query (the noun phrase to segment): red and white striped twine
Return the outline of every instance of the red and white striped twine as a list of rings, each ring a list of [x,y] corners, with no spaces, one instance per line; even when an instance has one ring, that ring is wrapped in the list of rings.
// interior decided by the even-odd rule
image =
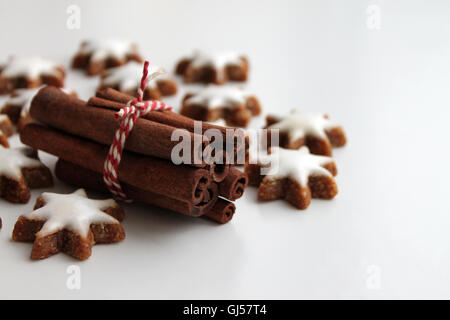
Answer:
[[[104,165],[103,174],[104,181],[107,187],[116,199],[128,202],[132,202],[123,191],[118,176],[118,170],[126,140],[132,130],[135,123],[140,117],[152,111],[172,110],[171,107],[160,101],[153,100],[149,101],[143,101],[144,91],[147,83],[161,74],[165,72],[160,69],[148,76],[149,61],[145,61],[143,70],[143,74],[140,87],[138,88],[137,99],[128,101],[126,107],[115,113],[116,119],[120,120],[120,126],[115,135]]]

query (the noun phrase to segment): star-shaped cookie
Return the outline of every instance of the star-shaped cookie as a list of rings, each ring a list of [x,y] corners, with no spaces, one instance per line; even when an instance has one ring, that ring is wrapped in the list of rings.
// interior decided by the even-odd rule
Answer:
[[[7,138],[13,135],[14,131],[13,125],[12,124],[8,116],[0,114],[0,145],[4,146],[6,148],[10,147]]]
[[[52,175],[49,169],[38,160],[37,153],[28,148],[20,148],[10,149],[0,146],[0,196],[13,203],[27,203],[30,197],[30,188],[43,188],[53,186],[53,182]]]
[[[103,72],[99,90],[109,87],[129,95],[135,96],[140,85],[143,67],[142,64],[134,61],[131,61],[123,66],[112,68]],[[176,94],[177,90],[177,83],[166,74],[161,74],[158,78],[149,82],[144,92],[144,100],[159,100],[163,96],[168,96]],[[151,64],[148,70],[148,74],[152,74],[162,69],[155,65]]]
[[[8,137],[12,136],[14,132],[13,124],[12,123],[8,116],[3,114],[0,114],[0,131],[2,131],[5,136]]]
[[[290,150],[277,147],[272,147],[269,154],[263,155],[259,155],[255,164],[251,163],[247,165],[245,170],[249,177],[250,185],[258,186],[258,198],[261,200],[268,200],[285,199],[294,206],[299,209],[305,209],[310,205],[311,198],[333,199],[339,191],[333,177],[338,173],[333,159],[329,157],[316,155],[311,154],[306,146],[304,146],[297,150]]]
[[[9,144],[8,140],[6,136],[0,128],[0,146],[3,146],[5,148],[9,148]]]
[[[197,82],[208,83],[223,84],[228,81],[246,81],[249,67],[247,58],[244,55],[234,52],[211,53],[200,51],[196,51],[192,56],[181,59],[177,65],[176,69],[176,73],[183,76],[184,82],[189,83]]]
[[[0,114],[7,115],[11,120],[15,124],[17,124],[19,134],[25,125],[33,121],[32,117],[30,115],[30,111],[31,103],[34,98],[41,89],[46,86],[42,86],[38,88],[24,89],[20,89],[14,90],[4,104],[0,109]],[[75,97],[78,95],[72,90],[64,88],[58,88],[65,93]]]
[[[32,260],[44,259],[61,251],[80,260],[87,260],[91,255],[93,245],[99,243],[112,243],[121,241],[125,239],[125,233],[120,223],[124,216],[124,212],[118,203],[111,199],[107,200],[90,200],[82,188],[71,194],[44,193],[37,199],[33,212],[20,216],[15,225],[12,237],[14,241],[34,242],[31,255]]]
[[[332,155],[332,147],[339,147],[346,144],[346,136],[341,126],[337,125],[328,119],[327,115],[320,113],[309,113],[294,109],[288,117],[282,119],[271,116],[267,116],[267,130],[278,129],[280,133],[280,137],[279,145],[284,148],[291,149],[297,149],[305,145],[310,149],[311,153],[330,156]],[[270,131],[267,138],[270,140]]]
[[[34,97],[39,91],[43,86],[36,88],[24,89],[20,89],[14,90],[8,98],[0,109],[0,113],[9,117],[14,124],[17,124],[21,116],[22,110],[25,109],[29,110],[31,102]]]
[[[23,88],[35,88],[45,84],[52,85],[58,87],[62,87],[64,83],[65,71],[63,67],[58,64],[40,57],[12,57],[5,66],[0,67],[0,94],[9,93],[16,89]]]
[[[189,93],[184,97],[182,105],[181,114],[192,118],[196,120],[211,122],[216,121],[223,118],[228,126],[239,127],[243,127],[247,126],[253,116],[259,115],[261,111],[260,103],[255,96],[245,91],[235,87],[229,87],[210,85],[205,88],[197,92]]]
[[[133,61],[142,62],[142,59],[138,51],[136,44],[130,41],[115,39],[105,39],[103,40],[89,40],[82,42],[79,50],[72,60],[72,67],[76,69],[85,69],[88,75],[96,75],[101,73],[106,69],[123,65],[129,61]]]

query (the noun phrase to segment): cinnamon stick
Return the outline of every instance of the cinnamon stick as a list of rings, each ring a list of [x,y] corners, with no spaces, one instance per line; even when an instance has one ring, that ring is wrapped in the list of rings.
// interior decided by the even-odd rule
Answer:
[[[227,155],[226,151],[221,150],[216,152],[214,156],[211,156],[212,161],[214,161],[210,166],[210,170],[212,179],[216,182],[221,182],[228,176],[230,169],[230,165],[228,164]]]
[[[137,202],[153,205],[187,215],[195,217],[202,216],[214,206],[218,198],[217,184],[212,183],[203,191],[209,194],[199,204],[195,205],[189,202],[182,201],[141,189],[122,182],[122,187],[125,193],[132,199]],[[58,179],[72,185],[88,189],[107,193],[108,191],[103,181],[101,174],[61,159],[56,162],[55,173]]]
[[[119,110],[125,107],[127,102],[136,98],[117,91],[111,88],[97,90],[97,96],[89,99],[87,105],[115,110]],[[153,121],[187,130],[190,132],[194,132],[194,120],[188,117],[169,111],[163,111],[158,114],[149,113],[143,117],[152,121]],[[217,126],[203,122],[202,125],[202,133],[209,129],[218,129],[223,135],[225,137],[227,127]]]
[[[119,168],[119,180],[140,189],[167,196],[171,198],[196,204],[201,203],[204,189],[210,184],[210,173],[206,170],[189,166],[175,165],[168,161],[154,157],[144,156],[124,151]],[[21,141],[35,149],[42,150],[65,160],[101,174],[109,148],[91,141],[64,133],[57,130],[33,123],[26,126],[21,133]]]
[[[85,102],[65,93],[54,87],[49,86],[40,90],[35,97],[32,102],[30,111],[31,117],[45,124],[71,134],[89,139],[105,145],[110,145],[120,124],[115,118],[115,111],[101,108],[87,108]],[[179,128],[156,122],[143,119],[138,119],[125,144],[125,149],[135,152],[164,159],[171,160],[172,150],[180,142],[176,141],[171,141],[172,133]],[[207,144],[202,135],[192,133],[188,133],[191,139],[191,164],[203,167],[207,165],[203,162],[199,163],[202,158],[203,151]],[[160,111],[150,112],[157,113]]]
[[[92,105],[103,106],[112,108],[116,109],[121,108],[120,104],[125,105],[128,101],[136,99],[131,96],[111,88],[105,88],[103,89],[97,90],[96,95],[97,98],[102,98],[103,100],[94,99],[94,97],[89,100],[88,104]],[[157,114],[152,114],[150,113],[146,115],[147,119],[184,129],[194,133],[194,119],[169,111],[164,111]],[[209,129],[216,129],[226,134],[226,129],[231,129],[227,127],[218,126],[210,123],[203,122],[202,125],[203,132]],[[119,104],[113,104],[102,105],[104,102],[104,100],[110,100]]]
[[[218,183],[223,181],[224,180],[225,180],[229,173],[230,169],[230,165],[224,164],[215,164],[211,165],[211,176],[214,181]]]
[[[96,97],[89,98],[88,105],[99,107],[107,108],[115,110],[119,110],[124,107],[127,102],[136,98],[110,88],[107,88],[96,91]],[[195,132],[195,120],[170,111],[164,111],[162,112],[151,112],[144,116],[146,119],[171,126],[188,130],[190,132]],[[203,135],[208,129],[214,129],[218,130],[222,133],[224,144],[233,144],[234,150],[246,147],[246,140],[245,131],[239,128],[233,128],[220,126],[204,122],[201,122]],[[233,141],[227,141],[227,130],[229,131],[229,135],[233,135]]]
[[[222,198],[219,198],[212,208],[205,214],[204,213],[203,217],[208,218],[218,223],[223,224],[227,223],[228,222],[232,219],[236,209],[235,205],[233,203],[226,200]]]
[[[235,168],[230,168],[230,171],[228,175],[219,185],[219,195],[229,200],[234,201],[240,198],[243,194],[245,189],[248,185],[248,177],[246,173],[239,170]]]

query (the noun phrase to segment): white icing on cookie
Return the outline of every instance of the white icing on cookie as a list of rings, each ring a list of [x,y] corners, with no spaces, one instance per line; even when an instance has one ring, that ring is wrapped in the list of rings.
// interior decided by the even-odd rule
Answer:
[[[316,155],[311,154],[306,145],[297,150],[293,150],[276,147],[271,148],[271,154],[262,154],[258,155],[258,163],[262,165],[264,170],[266,170],[264,174],[269,177],[275,179],[289,177],[297,181],[301,186],[306,187],[308,184],[309,177],[316,175],[323,176],[323,175],[332,177],[332,174],[322,166],[333,162],[333,159],[329,157]]]
[[[9,122],[9,117],[7,115],[1,114],[0,115],[0,124],[4,123],[5,122]],[[0,138],[6,138],[6,134],[0,129]]]
[[[12,57],[6,65],[2,72],[1,71],[1,76],[8,78],[12,78],[20,76],[25,76],[31,79],[36,79],[43,75],[53,75],[57,76],[61,75],[60,70],[57,68],[61,67],[60,65],[51,61],[37,57],[31,57],[27,58],[21,57]]]
[[[22,168],[31,168],[40,167],[43,165],[39,160],[28,157],[27,153],[30,149],[26,148],[22,148],[8,149],[0,145],[0,176],[4,176],[13,179],[17,180],[21,179],[22,175]]]
[[[207,108],[210,109],[219,107],[232,108],[239,104],[245,105],[247,98],[251,95],[246,92],[238,88],[233,87],[229,87],[209,85],[204,89],[196,93],[185,101],[186,105],[198,104],[203,105]]]
[[[191,60],[190,64],[195,68],[210,67],[216,69],[217,77],[221,80],[224,76],[225,67],[234,65],[235,66],[242,66],[242,59],[243,55],[235,52],[213,53],[209,53],[201,51],[196,51],[189,59]]]
[[[102,80],[104,85],[113,86],[119,85],[118,86],[119,91],[123,91],[132,90],[139,88],[143,70],[143,64],[135,61],[129,61],[126,65],[108,69],[105,77]],[[147,84],[151,87],[156,87],[156,82],[159,80],[166,79],[169,77],[166,75],[162,75]],[[148,74],[151,74],[163,69],[159,67],[151,64],[148,69]],[[149,78],[146,79],[150,80]]]
[[[224,127],[228,127],[224,119],[219,119],[215,121],[209,121],[205,123],[207,123],[218,126]]]
[[[89,53],[91,56],[91,61],[96,62],[100,61],[104,59],[112,57],[121,60],[125,59],[127,55],[134,54],[136,53],[136,46],[133,42],[129,41],[113,39],[106,39],[102,40],[91,40],[83,42],[80,49],[80,53],[88,55]]]
[[[278,129],[282,132],[287,132],[291,140],[296,140],[304,137],[310,135],[320,138],[325,139],[327,138],[326,134],[326,130],[329,130],[338,126],[325,117],[325,114],[319,113],[308,113],[302,112],[298,109],[294,109],[289,116],[285,118],[280,121],[269,126],[268,129]]]
[[[34,97],[39,91],[43,86],[42,86],[38,88],[24,89],[16,89],[12,95],[6,100],[5,105],[23,106],[22,107],[22,114],[24,109],[29,110],[31,103],[31,102]]]
[[[210,66],[218,69],[222,69],[229,65],[235,65],[240,66],[242,63],[242,55],[238,53],[234,52],[216,53],[209,53],[201,51],[197,51],[190,57],[191,63],[194,67],[201,67]]]
[[[23,215],[24,218],[36,220],[45,220],[43,227],[35,236],[42,237],[53,234],[64,229],[70,230],[76,233],[82,237],[86,238],[92,224],[119,224],[118,220],[102,211],[110,207],[118,206],[113,199],[103,200],[92,200],[88,198],[84,189],[80,189],[71,194],[42,193],[42,198],[46,204],[42,207],[28,214]]]

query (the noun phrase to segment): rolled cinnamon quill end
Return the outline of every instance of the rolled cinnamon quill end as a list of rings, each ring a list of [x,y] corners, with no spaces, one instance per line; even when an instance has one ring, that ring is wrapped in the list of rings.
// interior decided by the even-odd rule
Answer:
[[[210,173],[213,181],[218,183],[223,181],[228,175],[229,174],[230,166],[228,163],[228,160],[226,151],[220,150],[218,151],[217,151],[214,157],[207,155],[206,158],[207,158],[206,163],[209,163],[210,169]],[[209,147],[207,147],[208,151]]]
[[[211,175],[214,181],[220,183],[218,182],[222,182],[228,176],[230,168],[230,165],[224,164],[216,164],[212,165],[212,170]]]
[[[233,203],[226,200],[222,198],[219,198],[215,204],[203,217],[207,218],[221,224],[224,224],[228,222],[232,219],[236,209],[235,205]]]
[[[213,184],[208,185],[202,192],[202,201],[195,205],[192,203],[171,198],[167,196],[140,189],[125,183],[121,184],[123,190],[127,196],[135,201],[156,206],[186,215],[196,217],[202,216],[212,208],[218,199],[218,190],[217,185]],[[58,179],[72,185],[96,191],[108,193],[101,174],[61,159],[56,162],[55,173]]]
[[[248,185],[249,180],[247,174],[235,168],[230,168],[230,172],[226,178],[219,185],[219,195],[229,200],[234,201],[240,198],[243,194],[245,189]]]
[[[153,157],[140,155],[124,151],[118,171],[119,180],[139,189],[148,191],[182,201],[186,201],[195,205],[201,203],[203,198],[203,191],[211,182],[210,174],[207,170],[185,165],[175,165],[169,161]],[[32,123],[26,126],[21,133],[21,141],[30,147],[50,153],[67,161],[87,168],[92,171],[102,174],[105,160],[109,151],[109,148],[86,139],[79,138],[51,128]]]

